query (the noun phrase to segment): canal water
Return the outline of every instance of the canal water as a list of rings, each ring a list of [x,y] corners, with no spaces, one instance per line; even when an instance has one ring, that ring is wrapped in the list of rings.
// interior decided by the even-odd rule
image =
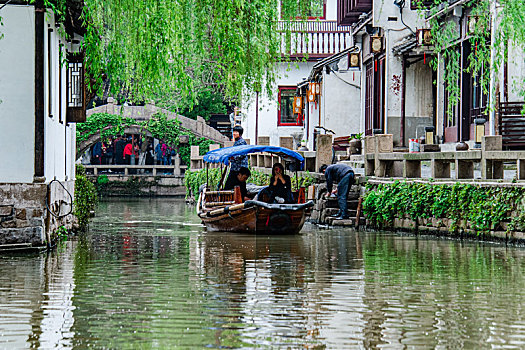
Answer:
[[[347,230],[325,230],[306,225],[303,233],[295,236],[264,236],[206,233],[191,208],[181,201],[164,199],[146,200],[118,200],[101,203],[88,233],[67,242],[50,254],[0,256],[0,348],[80,348],[84,349],[159,348],[317,348],[340,349],[387,348],[444,348],[525,348],[525,248],[498,245]]]

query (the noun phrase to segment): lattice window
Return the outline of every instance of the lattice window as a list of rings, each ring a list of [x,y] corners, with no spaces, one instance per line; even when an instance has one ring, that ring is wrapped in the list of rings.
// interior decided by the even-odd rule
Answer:
[[[86,118],[85,107],[86,103],[85,98],[84,66],[83,59],[83,54],[68,54],[67,81],[67,122],[84,122]]]

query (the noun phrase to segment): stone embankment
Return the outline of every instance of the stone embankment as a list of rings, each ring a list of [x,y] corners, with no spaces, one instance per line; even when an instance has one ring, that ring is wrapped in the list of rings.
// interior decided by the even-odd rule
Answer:
[[[62,226],[69,229],[75,225],[75,219],[73,215],[58,217],[52,216],[46,206],[55,213],[60,213],[64,214],[71,211],[72,202],[69,196],[65,192],[65,188],[72,194],[74,190],[74,181],[65,181],[63,187],[56,183],[48,185],[44,183],[24,184],[10,184],[6,183],[0,184],[0,250],[23,248],[33,248],[44,247],[54,240],[53,233]]]
[[[347,204],[347,215],[350,217],[346,220],[336,220],[332,217],[338,214],[339,208],[338,202],[336,197],[325,198],[326,190],[326,184],[325,183],[317,185],[315,192],[315,205],[311,213],[310,222],[317,224],[350,227],[357,227],[365,225],[365,220],[360,203],[361,185],[354,185],[349,192]]]
[[[419,233],[425,233],[442,236],[459,237],[470,237],[485,240],[502,240],[510,242],[525,242],[525,184],[511,183],[459,181],[401,180],[376,179],[372,178],[368,180],[367,189],[363,202],[363,208],[366,218],[366,226],[370,228]]]

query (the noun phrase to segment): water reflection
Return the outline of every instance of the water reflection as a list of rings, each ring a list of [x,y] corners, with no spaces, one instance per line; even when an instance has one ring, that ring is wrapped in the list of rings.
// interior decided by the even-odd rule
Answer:
[[[525,317],[522,310],[525,293],[523,249],[413,237],[339,230],[317,230],[308,225],[303,235],[272,237],[210,233],[204,232],[190,207],[172,200],[138,200],[103,202],[89,233],[66,244],[59,250],[48,255],[16,255],[0,257],[0,348],[198,348],[207,347],[246,348],[260,347],[281,348],[473,348],[497,347],[523,348],[525,339]]]

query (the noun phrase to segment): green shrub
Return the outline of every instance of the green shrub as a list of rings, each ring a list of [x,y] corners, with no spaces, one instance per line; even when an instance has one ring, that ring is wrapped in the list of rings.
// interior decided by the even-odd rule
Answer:
[[[85,174],[85,169],[81,165],[77,165],[76,168],[75,193],[74,208],[73,214],[77,217],[78,221],[79,227],[82,230],[86,229],[89,221],[91,211],[94,211],[98,202],[98,195],[94,184],[88,180]]]
[[[523,228],[525,218],[523,213],[525,189],[513,187],[481,187],[468,184],[457,183],[453,185],[449,185],[430,183],[413,183],[396,181],[390,184],[369,184],[363,203],[363,210],[370,222],[379,227],[387,227],[392,225],[395,218],[406,218],[414,220],[425,218],[452,219],[451,231],[469,228],[481,233],[501,229],[502,223],[510,221],[509,229]],[[510,214],[515,211],[519,214],[511,218]]]
[[[202,169],[195,171],[187,171],[185,175],[184,182],[186,189],[187,196],[192,196],[197,197],[199,187],[206,182],[206,169]],[[251,169],[251,175],[247,182],[260,186],[267,186],[269,183],[271,175],[263,172]],[[221,168],[214,168],[212,169],[208,169],[208,183],[211,188],[216,188],[221,178]],[[303,176],[299,176],[299,187],[307,187],[312,184],[313,184],[315,179],[306,171]],[[291,176],[292,185],[293,191],[297,190],[297,183],[295,175]]]

